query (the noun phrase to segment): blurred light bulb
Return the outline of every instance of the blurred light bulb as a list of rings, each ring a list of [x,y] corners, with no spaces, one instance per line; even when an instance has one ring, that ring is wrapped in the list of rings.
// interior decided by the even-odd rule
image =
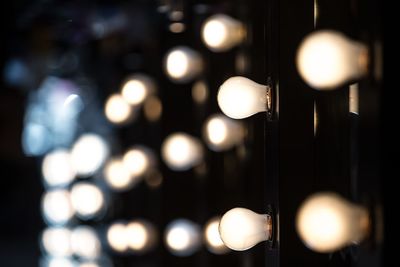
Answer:
[[[204,231],[204,239],[207,246],[207,249],[211,252],[217,254],[223,254],[228,252],[229,251],[221,239],[219,232],[219,224],[221,217],[214,217],[207,222]]]
[[[89,176],[95,173],[103,164],[109,154],[109,148],[107,142],[100,136],[96,134],[88,133],[90,134],[84,134],[80,136],[73,146],[71,153],[71,157],[72,163],[78,175],[85,176]]]
[[[200,232],[199,231],[199,226],[188,220],[184,219],[179,219],[170,223],[167,227],[165,233],[165,240],[167,247],[171,253],[177,256],[189,256],[196,252],[199,248],[201,244]]]
[[[206,121],[203,126],[203,137],[207,144],[209,148],[215,151],[220,151],[227,150],[238,144],[243,140],[244,134],[244,129],[243,125],[239,122],[231,119],[221,114],[216,114],[209,117]]]
[[[133,116],[134,109],[133,111],[133,109],[126,100],[127,97],[124,97],[119,94],[113,94],[108,97],[108,98],[105,104],[105,114],[108,120],[113,123],[116,124],[122,124],[128,122]]]
[[[143,110],[145,115],[146,119],[152,122],[159,120],[162,114],[162,110],[163,108],[161,100],[156,96],[151,96],[147,98],[144,104]]]
[[[148,76],[144,74],[135,74],[130,76],[123,86],[121,92],[122,96],[126,102],[132,105],[141,105],[150,94],[154,93],[156,88],[153,79]]]
[[[133,180],[133,178],[130,172],[126,166],[124,165],[122,160],[118,158],[115,158],[108,161],[104,169],[104,175],[106,183],[113,189],[116,190],[120,191],[129,189],[131,187]]]
[[[165,139],[162,145],[162,157],[164,161],[170,169],[177,171],[182,171],[187,170],[201,163],[203,159],[203,149],[200,141],[196,138],[190,135],[181,132],[177,132],[170,135]]]
[[[202,30],[202,39],[206,46],[211,50],[215,52],[221,52],[226,51],[237,45],[242,42],[245,36],[245,29],[243,24],[239,21],[229,16],[222,14],[217,14],[208,18],[203,25]]]
[[[312,87],[316,89],[326,90],[333,89],[351,80],[358,79],[367,74],[368,54],[367,47],[363,44],[349,39],[342,33],[330,30],[320,30],[312,33],[305,38],[300,45],[297,53],[297,57],[296,61],[298,70],[303,79]]]
[[[155,156],[152,150],[144,146],[140,145],[134,146],[125,153],[123,157],[123,162],[124,166],[128,169],[133,177],[140,177],[146,174],[154,167],[155,163]]]
[[[42,234],[41,239],[41,244],[44,251],[48,254],[52,256],[56,256],[65,257],[72,255],[71,245],[70,244],[71,232],[68,228],[60,227],[51,227],[45,229]]]
[[[52,190],[45,193],[42,199],[42,210],[43,216],[46,222],[51,225],[63,225],[67,223],[73,216],[75,212],[70,200],[70,194],[67,190],[57,189],[56,190]]]
[[[114,251],[119,252],[125,252],[128,248],[128,238],[126,234],[126,225],[123,223],[114,223],[108,228],[107,233],[107,241],[109,245]]]
[[[184,83],[188,82],[194,78],[199,75],[203,68],[203,63],[201,57],[198,52],[188,47],[183,46],[179,46],[170,50],[167,54],[164,62],[165,70],[169,78],[173,81],[179,83]]]
[[[129,223],[126,227],[126,234],[128,242],[128,246],[132,251],[140,253],[144,253],[154,248],[156,241],[156,236],[155,229],[152,224],[144,220],[136,220]]]
[[[240,119],[248,117],[259,112],[267,111],[268,101],[268,88],[266,85],[262,85],[244,77],[236,76],[237,77],[232,77],[227,80],[220,86],[218,94],[218,102],[219,106],[225,115],[234,119]]]
[[[99,187],[93,184],[85,182],[80,182],[73,185],[71,189],[71,202],[78,216],[83,219],[90,219],[94,217],[100,213],[104,209],[105,203],[103,192],[99,188]]]
[[[321,192],[313,195],[307,198],[300,207],[297,214],[296,223],[297,231],[304,243],[311,249],[318,252],[327,253],[333,252],[351,244],[358,244],[365,238],[368,233],[369,221],[369,217],[367,209],[361,206],[351,203],[336,193],[328,192]]]
[[[243,208],[234,208],[225,213],[220,221],[219,230],[221,238],[226,246],[234,250],[241,251],[246,250],[254,246],[260,242],[270,240],[272,236],[272,220],[270,215],[266,214],[258,214],[250,210]]]
[[[72,231],[71,238],[71,245],[73,253],[81,258],[88,259],[94,259],[100,256],[101,249],[101,245],[100,240],[96,232],[92,227],[88,226],[78,226]]]
[[[41,267],[76,267],[76,263],[72,258],[64,257],[47,257],[43,262],[41,265]]]
[[[44,179],[46,185],[50,187],[62,186],[67,185],[73,181],[75,177],[76,173],[71,162],[70,158],[70,154],[67,150],[63,149],[59,149],[51,152],[46,155],[42,163],[42,172]]]
[[[207,99],[209,94],[209,90],[205,81],[200,80],[193,84],[192,91],[192,97],[194,101],[198,104],[203,104]]]

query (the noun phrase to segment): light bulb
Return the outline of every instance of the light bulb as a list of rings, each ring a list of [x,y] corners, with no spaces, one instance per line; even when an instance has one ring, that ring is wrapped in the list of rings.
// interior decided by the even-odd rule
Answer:
[[[307,198],[300,207],[297,214],[296,223],[297,232],[305,244],[311,249],[318,252],[325,253],[333,252],[351,244],[358,244],[365,238],[368,232],[369,222],[369,217],[367,209],[361,206],[352,203],[343,198],[338,194],[330,192],[321,192],[313,195]]]
[[[258,214],[250,210],[243,208],[234,208],[225,213],[220,221],[219,230],[221,238],[226,246],[234,250],[241,251],[246,250],[254,246],[260,242],[270,240],[272,236],[272,219],[270,215],[266,214]]]
[[[93,184],[85,182],[80,182],[73,185],[71,189],[71,202],[78,216],[83,219],[90,219],[94,217],[100,213],[105,207],[105,201],[103,192],[101,191],[99,187]]]
[[[207,119],[203,126],[203,137],[207,144],[209,148],[215,151],[220,151],[227,150],[238,144],[242,141],[244,134],[244,128],[241,122],[233,120],[221,114],[214,114]]]
[[[70,152],[64,149],[57,149],[47,154],[44,158],[42,164],[42,172],[44,180],[46,185],[50,187],[62,186],[67,185],[73,181],[75,177],[76,173],[74,169],[70,157]]]
[[[104,169],[104,175],[106,183],[113,189],[117,191],[121,191],[129,189],[131,187],[133,180],[133,178],[130,172],[126,166],[124,165],[122,160],[118,158],[115,158],[108,161]]]
[[[167,74],[169,78],[173,81],[177,83],[185,83],[190,81],[199,75],[203,68],[203,63],[200,54],[194,50],[188,47],[183,46],[179,46],[170,50],[167,54],[164,61],[164,67]]]
[[[211,50],[215,52],[221,52],[226,51],[237,45],[242,42],[245,36],[245,29],[243,24],[239,21],[229,16],[222,14],[217,14],[208,18],[205,22],[202,27],[202,39],[206,46]]]
[[[134,110],[133,109],[126,100],[126,99],[119,94],[113,94],[108,97],[104,107],[106,116],[109,121],[115,124],[123,124],[128,122],[134,115]]]
[[[140,177],[148,173],[155,165],[155,156],[152,150],[142,145],[136,145],[131,148],[124,154],[123,159],[123,164],[129,171],[133,177]]]
[[[152,78],[144,74],[138,74],[131,75],[124,84],[121,90],[121,94],[126,102],[132,105],[138,105],[142,104],[149,95],[155,92],[155,84]]]
[[[70,229],[62,227],[49,227],[51,228],[46,228],[43,232],[41,236],[41,244],[44,251],[48,254],[54,256],[67,257],[72,255],[72,252],[70,243],[71,233]]]
[[[166,229],[164,239],[168,249],[173,254],[177,256],[189,256],[196,252],[199,248],[201,244],[200,232],[199,231],[199,226],[192,222],[188,220],[184,219],[177,219],[169,224]]]
[[[40,266],[43,267],[76,267],[77,262],[72,259],[73,258],[67,257],[53,257],[49,256],[51,257],[46,257],[42,262]]]
[[[120,253],[125,252],[128,248],[128,238],[126,234],[126,225],[123,223],[114,223],[108,228],[106,236],[107,240],[107,241],[110,247],[115,251]]]
[[[177,132],[170,135],[165,139],[162,145],[162,157],[164,161],[170,169],[177,171],[184,171],[189,169],[201,163],[203,159],[203,149],[200,141],[196,138],[190,135],[181,132]]]
[[[42,199],[42,210],[43,216],[46,222],[51,225],[63,225],[67,223],[71,220],[74,215],[75,211],[71,203],[70,197],[70,193],[66,190],[60,189],[55,189],[57,190],[52,190],[45,193]]]
[[[156,244],[156,232],[154,226],[150,223],[144,220],[135,220],[126,225],[126,230],[125,228],[127,238],[128,246],[133,252],[140,253],[144,253],[154,248]]]
[[[84,225],[86,226],[79,226],[73,229],[71,236],[71,246],[73,253],[81,258],[88,259],[94,259],[100,256],[101,248],[101,243],[98,235],[92,227]]]
[[[351,80],[359,79],[367,73],[368,57],[368,52],[367,47],[363,44],[349,39],[342,33],[330,30],[320,30],[312,33],[305,38],[300,45],[297,53],[297,57],[296,61],[298,70],[303,79],[312,87],[316,89],[327,90],[333,89]]]
[[[259,84],[245,77],[235,76],[237,77],[232,77],[227,80],[220,86],[217,98],[218,98],[218,104],[225,115],[234,119],[240,119],[248,117],[256,113],[266,111],[268,106],[270,105],[269,90],[268,86]]]
[[[219,232],[219,224],[221,217],[214,217],[207,222],[204,229],[204,234],[203,232],[205,242],[208,250],[213,253],[216,254],[223,254],[228,252],[229,251],[221,239]]]

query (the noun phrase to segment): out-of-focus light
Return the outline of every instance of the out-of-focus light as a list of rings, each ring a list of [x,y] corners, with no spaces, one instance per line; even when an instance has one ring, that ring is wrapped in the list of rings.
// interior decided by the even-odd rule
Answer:
[[[203,137],[207,144],[209,148],[215,151],[221,151],[229,149],[238,144],[243,140],[244,134],[244,128],[241,122],[233,120],[221,114],[216,114],[209,117],[205,123],[203,127]]]
[[[189,256],[196,252],[199,248],[201,244],[201,238],[200,233],[199,226],[188,220],[184,219],[179,219],[172,222],[167,226],[164,239],[168,249],[173,254],[177,256]]]
[[[70,195],[67,190],[57,189],[56,190],[52,190],[45,193],[42,199],[42,210],[43,216],[46,222],[51,225],[61,225],[65,224],[73,217],[74,213],[74,209],[72,205],[71,206]]]
[[[368,67],[368,48],[363,44],[349,39],[342,33],[330,30],[322,30],[311,33],[303,40],[298,49],[296,61],[298,70],[303,79],[313,88],[323,90],[331,90],[351,80],[359,79],[367,73]]]
[[[173,81],[179,83],[185,83],[190,81],[194,78],[199,75],[203,67],[203,63],[201,57],[199,53],[188,47],[183,46],[179,46],[172,49],[168,52],[165,58],[164,64],[165,70],[169,78]]]
[[[62,149],[57,150],[53,151],[46,155],[42,163],[42,172],[46,185],[51,186],[49,187],[62,186],[67,185],[72,182],[75,177],[76,173],[72,165],[69,151]]]
[[[135,220],[126,225],[126,229],[125,229],[127,237],[128,242],[128,246],[132,251],[140,253],[144,253],[154,248],[156,241],[156,236],[155,229],[152,224],[144,220]]]
[[[203,159],[203,149],[200,141],[196,138],[190,135],[181,132],[177,132],[170,135],[165,139],[162,145],[162,157],[164,161],[170,169],[177,171],[182,171],[187,170],[201,163]]]
[[[77,264],[72,258],[64,257],[48,257],[42,262],[41,267],[76,267],[76,263]]]
[[[169,25],[169,30],[174,33],[180,33],[184,31],[185,31],[186,27],[185,28],[185,24],[178,22],[174,22]]]
[[[356,83],[351,85],[350,84],[349,95],[349,112],[351,113],[358,114],[359,112],[359,91],[358,93],[359,88],[358,83]]]
[[[158,187],[162,184],[163,180],[163,178],[162,174],[158,171],[154,171],[145,177],[145,181],[149,187],[153,188],[157,188]]]
[[[98,236],[96,232],[92,227],[88,226],[79,226],[74,228],[71,235],[71,247],[74,254],[82,258],[87,259],[95,259],[100,255],[101,251],[101,244]]]
[[[226,51],[237,45],[243,41],[246,32],[243,24],[239,21],[229,16],[222,14],[216,14],[207,19],[204,23],[202,29],[202,37],[203,41],[207,47],[211,50],[215,52],[221,52]]]
[[[52,143],[52,137],[48,129],[44,126],[38,123],[33,122],[29,122],[25,124],[22,134],[22,147],[25,155],[30,156],[39,156],[44,154],[51,147]]]
[[[331,192],[320,192],[308,197],[299,208],[296,219],[296,228],[299,235],[307,247],[315,251],[323,253],[330,253],[352,244],[358,244],[368,235],[370,224],[369,215],[366,208],[352,203],[335,193]]]
[[[100,136],[96,134],[88,133],[80,136],[73,146],[71,152],[71,157],[72,163],[78,175],[85,176],[89,176],[95,173],[103,164],[109,154],[109,148],[107,142]]]
[[[195,103],[200,104],[202,104],[207,100],[209,93],[208,87],[204,81],[198,81],[193,85],[192,90],[192,97]]]
[[[70,229],[62,227],[51,227],[45,229],[42,234],[41,239],[41,243],[42,247],[46,253],[52,256],[56,256],[65,257],[72,255],[71,245],[70,243],[71,233]]]
[[[134,114],[133,115],[134,110],[133,109],[125,99],[119,94],[112,94],[114,95],[110,95],[105,104],[105,114],[108,120],[113,123],[116,124],[121,124],[126,123],[132,118]]]
[[[89,219],[99,214],[105,207],[105,201],[103,193],[99,188],[99,187],[93,184],[85,182],[80,182],[73,185],[71,189],[71,202],[76,212],[77,216],[83,219]]]
[[[151,149],[141,145],[138,145],[131,148],[124,154],[123,158],[123,162],[124,166],[128,169],[133,177],[140,177],[146,174],[154,167],[155,163],[155,156]]]
[[[148,97],[144,104],[144,114],[147,119],[152,122],[158,121],[160,118],[162,114],[162,103],[158,97],[156,96],[152,96]]]
[[[219,232],[219,224],[221,217],[214,217],[207,222],[205,227],[204,230],[204,239],[208,250],[213,253],[216,254],[223,254],[228,252],[229,250],[225,245],[221,239]]]
[[[108,161],[104,169],[104,174],[106,183],[113,189],[116,190],[120,191],[129,189],[131,186],[133,181],[133,177],[130,172],[129,170],[124,164],[122,160],[118,158],[115,158]]]
[[[135,74],[130,76],[123,86],[121,92],[123,99],[128,103],[132,105],[138,105],[142,104],[149,95],[154,93],[156,89],[155,83],[152,78],[144,74]]]
[[[107,233],[107,241],[109,245],[114,251],[119,252],[125,252],[128,248],[128,238],[126,234],[126,225],[122,223],[114,223],[108,228]]]

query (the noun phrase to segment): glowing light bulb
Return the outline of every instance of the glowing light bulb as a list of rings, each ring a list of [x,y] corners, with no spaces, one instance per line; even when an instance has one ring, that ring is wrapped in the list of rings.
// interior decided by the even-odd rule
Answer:
[[[104,175],[106,183],[113,189],[119,191],[127,190],[128,189],[132,186],[133,178],[130,172],[126,166],[124,165],[122,160],[118,158],[114,158],[107,162],[107,163],[104,169]]]
[[[316,89],[327,90],[333,89],[351,80],[359,79],[367,73],[368,57],[368,52],[367,47],[363,44],[349,39],[342,33],[330,30],[320,30],[312,33],[305,38],[300,45],[297,53],[297,57],[296,61],[298,70],[303,79],[312,87]]]
[[[126,102],[132,105],[141,105],[150,94],[154,93],[156,88],[153,79],[148,76],[144,74],[135,74],[130,76],[123,86],[121,92],[122,96]]]
[[[200,232],[199,231],[199,226],[188,220],[184,219],[179,219],[172,222],[167,226],[164,239],[168,249],[173,254],[177,256],[189,256],[196,252],[199,248],[201,244]]]
[[[99,187],[93,184],[85,182],[80,182],[73,185],[71,189],[71,202],[76,212],[77,216],[83,219],[89,219],[94,217],[100,213],[105,207],[105,202],[103,192],[99,188]]]
[[[114,223],[108,228],[107,233],[107,241],[110,247],[115,251],[121,253],[121,252],[125,252],[128,248],[128,238],[126,234],[126,225],[123,223]]]
[[[124,97],[119,94],[114,94],[110,95],[105,104],[105,114],[108,120],[113,123],[116,124],[123,124],[129,122],[133,115],[134,110],[132,108],[126,100],[127,97]]]
[[[321,192],[313,195],[307,198],[300,207],[297,214],[296,223],[297,232],[305,244],[311,249],[318,252],[325,253],[333,252],[351,244],[358,244],[365,238],[368,233],[369,223],[369,217],[367,209],[361,206],[351,203],[336,193],[328,192]]]
[[[77,264],[72,258],[64,257],[48,257],[43,260],[41,265],[39,266],[48,267],[76,267],[76,263]]]
[[[231,119],[221,114],[216,114],[209,117],[206,121],[203,126],[203,137],[207,144],[209,148],[215,151],[220,151],[227,150],[238,144],[242,141],[244,134],[244,129],[243,125],[239,122]]]
[[[42,234],[41,239],[41,244],[44,251],[48,254],[53,256],[62,257],[67,257],[72,255],[71,245],[70,244],[71,232],[68,228],[60,227],[51,227],[45,229]]]
[[[59,189],[55,189],[57,190],[52,190],[45,193],[42,199],[42,210],[43,216],[46,222],[51,225],[63,225],[71,220],[75,212],[70,200],[70,194],[67,190]]]
[[[70,154],[67,150],[63,149],[59,149],[54,151],[53,151],[46,155],[42,163],[42,172],[44,179],[46,185],[50,187],[62,186],[67,185],[73,181],[75,177],[76,173],[73,167],[72,163],[70,159]]]
[[[222,14],[217,14],[208,18],[203,25],[202,30],[202,37],[203,41],[207,47],[211,50],[215,52],[219,52],[226,51],[237,45],[243,41],[246,32],[243,24],[239,21],[229,16]]]
[[[221,239],[219,232],[219,224],[221,217],[214,217],[207,222],[203,232],[205,242],[209,251],[215,254],[223,254],[228,252],[229,251]]]
[[[154,226],[148,222],[144,220],[136,220],[131,222],[127,225],[125,230],[128,242],[128,247],[133,251],[139,253],[144,253],[154,248],[156,241],[156,235]]]
[[[88,133],[90,134],[83,134],[75,143],[72,148],[71,153],[71,160],[72,164],[78,175],[85,176],[89,176],[93,174],[100,169],[109,154],[109,148],[107,142],[100,136],[96,134]]]
[[[124,166],[128,169],[133,177],[140,177],[148,173],[155,165],[155,156],[152,150],[144,146],[140,145],[136,145],[127,151],[123,157],[123,162]]]
[[[220,86],[217,98],[219,106],[225,115],[234,119],[240,119],[248,117],[256,113],[266,111],[270,100],[268,97],[268,88],[266,85],[262,85],[244,77],[236,76],[237,77],[232,77],[227,80]]]
[[[96,232],[92,227],[88,226],[79,226],[74,228],[71,235],[71,247],[74,254],[82,258],[87,259],[93,259],[97,258],[100,254],[101,250],[101,245],[100,240]]]
[[[184,171],[189,169],[201,163],[203,159],[203,149],[200,141],[196,138],[190,135],[181,132],[177,132],[168,136],[164,141],[162,145],[162,157],[164,161],[170,169],[177,171]]]
[[[164,62],[165,70],[169,78],[173,81],[177,83],[184,83],[188,82],[194,78],[199,75],[203,68],[203,63],[199,53],[188,47],[182,46],[178,46],[169,51],[166,56]]]
[[[243,208],[234,208],[225,213],[220,221],[219,230],[221,238],[225,245],[231,249],[241,251],[246,250],[254,246],[260,242],[270,240],[272,237],[272,220],[270,215],[266,214],[258,214],[250,210]]]

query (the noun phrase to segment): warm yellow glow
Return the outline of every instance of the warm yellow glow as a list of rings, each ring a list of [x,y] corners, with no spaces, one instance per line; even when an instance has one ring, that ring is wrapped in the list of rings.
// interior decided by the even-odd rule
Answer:
[[[198,81],[193,85],[192,90],[192,97],[194,101],[198,104],[203,104],[207,99],[209,94],[207,85],[206,84],[204,81]]]
[[[101,250],[101,244],[99,238],[97,234],[93,228],[88,226],[78,226],[72,231],[71,238],[71,246],[74,254],[82,258],[89,259],[93,259],[97,258],[100,254]]]
[[[112,94],[107,100],[105,106],[105,114],[108,120],[113,123],[117,124],[121,124],[126,122],[132,117],[133,111],[133,110],[130,105],[126,101],[120,94]]]
[[[165,236],[165,240],[167,247],[170,251],[172,253],[178,256],[188,256],[192,254],[199,248],[200,244],[200,238],[198,226],[191,222],[187,220],[183,219],[179,219],[174,221],[168,225]]]
[[[89,176],[93,174],[100,169],[105,161],[109,154],[109,148],[107,143],[100,135],[94,134],[88,133],[90,134],[83,134],[75,143],[72,148],[71,153],[71,161],[75,170],[78,175],[85,176]]]
[[[202,62],[199,54],[195,51],[190,48],[181,46],[182,47],[177,47],[168,52],[166,57],[165,64],[165,69],[167,74],[173,81],[178,82],[187,82],[195,77],[201,72],[202,68]]]
[[[72,205],[79,216],[85,219],[90,218],[98,214],[104,207],[105,202],[104,201],[104,197],[102,192],[96,185],[89,183],[85,182],[81,182],[74,185],[71,190],[71,199]]]
[[[182,32],[184,31],[186,27],[185,28],[185,24],[178,22],[174,22],[176,23],[172,23],[169,25],[169,29],[171,32],[178,33]]]
[[[222,254],[228,252],[228,249],[223,242],[220,237],[219,230],[219,223],[221,218],[220,217],[217,217],[210,219],[207,223],[205,227],[204,234],[204,239],[205,239],[208,250],[216,254]]]
[[[174,78],[180,78],[184,76],[187,73],[189,64],[187,55],[182,51],[177,50],[179,51],[174,51],[169,54],[167,58],[167,70],[169,75]]]
[[[148,97],[144,104],[144,114],[147,119],[152,122],[158,121],[160,118],[162,114],[162,103],[158,97],[154,96],[149,96],[151,97]]]
[[[175,250],[182,250],[188,247],[190,243],[190,235],[185,229],[179,228],[175,228],[177,229],[172,229],[167,235],[167,242],[170,247]]]
[[[46,253],[52,256],[61,257],[67,257],[72,255],[72,252],[70,242],[71,232],[68,228],[58,227],[52,227],[50,228],[46,228],[42,234],[41,242],[42,246]]]
[[[156,235],[155,231],[153,227],[149,222],[142,220],[137,220],[130,223],[126,226],[126,232],[128,243],[128,247],[132,250],[139,253],[143,253],[153,248],[156,243]]]
[[[210,50],[217,52],[225,51],[230,49],[236,45],[243,41],[244,35],[244,28],[242,23],[226,15],[220,14],[212,16],[206,20],[203,26],[202,31],[202,37],[203,41]]]
[[[154,156],[151,150],[143,146],[138,145],[133,147],[126,152],[123,157],[123,163],[126,169],[128,169],[132,176],[135,177],[139,177],[145,175],[150,169],[154,164]]]
[[[124,190],[129,188],[133,181],[132,176],[129,170],[126,168],[121,159],[117,158],[110,160],[106,165],[104,171],[105,180],[110,187],[116,190]]]
[[[153,80],[148,76],[144,74],[140,74],[135,74],[129,77],[125,83],[121,91],[122,96],[126,102],[132,105],[139,105],[143,103],[148,96],[155,92],[155,84]]]
[[[110,247],[115,251],[119,252],[123,252],[127,250],[128,248],[128,238],[126,234],[126,228],[125,224],[119,223],[114,223],[108,228],[107,235],[107,240]]]
[[[223,120],[221,120],[217,118],[213,118],[208,122],[207,127],[207,131],[209,139],[211,142],[217,145],[223,143],[226,139],[228,135],[227,128],[227,127]]]
[[[296,220],[297,231],[304,243],[310,248],[318,252],[328,253],[342,248],[353,243],[359,243],[365,237],[368,226],[368,215],[366,209],[351,203],[334,193],[328,192],[315,194],[306,199],[299,209]]]
[[[203,155],[203,150],[200,141],[196,138],[187,134],[178,132],[170,135],[165,139],[162,145],[162,156],[165,163],[173,170],[180,171],[187,170],[194,166],[198,165],[202,161]]]
[[[60,225],[65,224],[72,218],[75,212],[70,200],[70,195],[68,191],[61,189],[55,189],[57,190],[52,190],[45,193],[42,199],[42,209],[43,215],[47,223],[52,224]]]
[[[76,173],[72,165],[69,151],[62,149],[57,150],[53,151],[46,155],[42,163],[42,171],[45,183],[50,187],[67,185],[73,181],[75,177]]]
[[[303,79],[312,87],[316,89],[327,90],[333,89],[351,80],[360,78],[367,73],[367,49],[364,44],[353,41],[349,39],[341,33],[324,29],[323,31],[317,31],[307,36],[302,42],[297,53],[297,68]]]
[[[218,94],[218,102],[219,106],[225,115],[234,119],[240,119],[248,117],[256,113],[266,111],[267,107],[267,87],[244,77],[236,76],[237,77],[232,77],[227,80],[220,86]]]
[[[359,112],[359,95],[358,91],[359,89],[358,83],[356,83],[351,85],[350,84],[349,95],[349,110],[351,113],[358,114]]]

